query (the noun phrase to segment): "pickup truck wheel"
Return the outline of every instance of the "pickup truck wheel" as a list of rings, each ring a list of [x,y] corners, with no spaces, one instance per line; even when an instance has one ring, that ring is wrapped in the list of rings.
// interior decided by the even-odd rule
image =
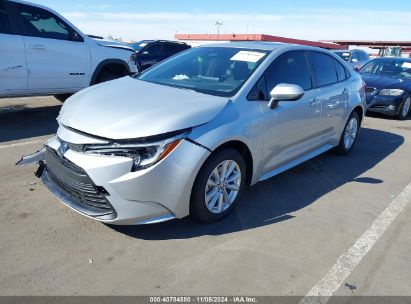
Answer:
[[[71,95],[72,97],[72,94],[57,94],[59,95],[54,95],[55,98],[61,102],[65,102]]]

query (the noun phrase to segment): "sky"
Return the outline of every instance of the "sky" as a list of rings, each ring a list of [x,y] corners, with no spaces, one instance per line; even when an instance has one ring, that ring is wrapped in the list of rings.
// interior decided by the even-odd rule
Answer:
[[[257,33],[311,40],[355,39],[364,40],[411,40],[410,22],[411,18],[411,0],[383,1],[379,0],[342,0],[338,1],[312,0],[277,0],[207,0],[203,1],[187,0],[152,0],[148,1],[134,0],[30,0],[36,3],[51,7],[69,20],[85,33],[107,37],[108,35],[128,41],[137,41],[145,39],[173,39],[176,33],[217,33],[216,21],[222,21],[223,25],[219,28],[221,34]]]

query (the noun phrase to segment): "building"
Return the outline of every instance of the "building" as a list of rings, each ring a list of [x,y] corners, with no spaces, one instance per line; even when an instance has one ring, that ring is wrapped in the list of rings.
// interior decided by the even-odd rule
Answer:
[[[337,44],[348,47],[349,46],[355,46],[364,47],[372,49],[378,50],[378,56],[389,56],[398,57],[400,56],[409,57],[411,53],[411,41],[377,41],[355,40],[335,40],[331,41],[327,40],[321,42],[328,43],[332,43]]]
[[[343,45],[327,42],[312,41],[275,36],[263,34],[176,34],[175,39],[185,42],[192,46],[196,46],[213,43],[236,41],[262,41],[273,42],[288,43],[311,46],[324,48],[327,49],[348,49],[347,45]]]

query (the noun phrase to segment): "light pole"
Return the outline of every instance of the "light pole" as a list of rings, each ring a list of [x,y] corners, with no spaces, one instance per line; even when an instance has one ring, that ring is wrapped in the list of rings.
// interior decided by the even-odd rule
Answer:
[[[215,26],[217,26],[218,33],[217,40],[220,41],[220,26],[224,25],[223,24],[223,21],[216,21]]]

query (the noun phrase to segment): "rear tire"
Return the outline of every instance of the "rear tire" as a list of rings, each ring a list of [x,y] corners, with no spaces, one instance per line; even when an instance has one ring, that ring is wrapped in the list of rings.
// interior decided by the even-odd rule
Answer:
[[[227,149],[212,154],[200,170],[193,186],[190,205],[190,214],[197,220],[205,222],[215,222],[220,220],[230,213],[235,206],[244,188],[246,177],[246,169],[245,162],[242,155],[236,150],[232,149]]]
[[[401,106],[398,117],[401,120],[405,120],[407,117],[410,111],[411,103],[411,97],[407,97],[407,98],[403,103]]]
[[[347,121],[345,125],[344,130],[341,136],[339,144],[336,148],[335,146],[335,151],[339,154],[345,155],[350,153],[354,146],[357,140],[360,129],[360,118],[356,111],[352,112]]]
[[[54,95],[54,97],[58,100],[63,103],[71,96],[73,95],[71,94],[57,94],[59,95]]]

